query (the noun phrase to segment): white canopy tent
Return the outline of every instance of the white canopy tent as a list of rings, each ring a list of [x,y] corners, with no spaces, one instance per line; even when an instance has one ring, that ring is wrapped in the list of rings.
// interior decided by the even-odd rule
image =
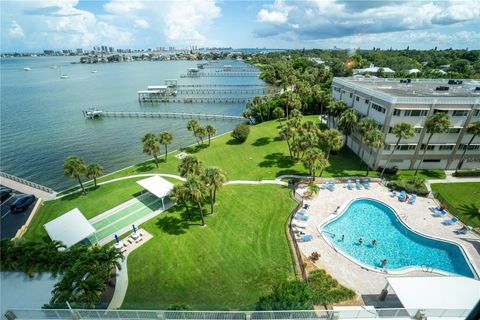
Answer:
[[[164,204],[164,198],[169,195],[174,186],[174,184],[159,176],[153,176],[136,182],[154,195],[161,199],[162,203],[163,209],[165,209]]]
[[[86,238],[96,233],[96,230],[83,215],[77,207],[59,217],[45,224],[44,226],[50,238],[53,240],[61,241],[67,248],[72,246]]]
[[[440,276],[438,277],[388,277],[386,278],[390,286],[395,292],[397,296],[406,309],[441,309],[472,310],[480,298],[480,281],[465,277],[448,277]]]

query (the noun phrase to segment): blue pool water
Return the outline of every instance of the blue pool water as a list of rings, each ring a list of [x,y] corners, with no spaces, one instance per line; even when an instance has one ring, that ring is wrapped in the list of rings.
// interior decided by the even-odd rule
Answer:
[[[326,224],[322,229],[326,238],[338,249],[362,263],[374,267],[380,268],[382,259],[387,259],[387,264],[383,269],[392,270],[424,266],[452,273],[474,278],[475,276],[460,247],[454,244],[425,237],[412,231],[399,221],[395,212],[389,207],[379,202],[368,199],[360,199],[352,201],[342,215],[335,220]],[[357,242],[361,236],[364,240],[363,245]],[[370,244],[373,239],[378,240],[376,245]],[[342,242],[342,235],[345,235]]]

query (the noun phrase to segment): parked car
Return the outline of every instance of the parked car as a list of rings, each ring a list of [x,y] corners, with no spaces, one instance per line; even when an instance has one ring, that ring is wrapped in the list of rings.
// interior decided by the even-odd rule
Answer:
[[[12,189],[8,188],[1,188],[0,191],[0,201],[4,201],[4,200],[9,198],[12,194],[13,193]]]
[[[19,198],[10,206],[12,213],[21,212],[27,209],[35,200],[36,199],[34,195],[26,195]]]

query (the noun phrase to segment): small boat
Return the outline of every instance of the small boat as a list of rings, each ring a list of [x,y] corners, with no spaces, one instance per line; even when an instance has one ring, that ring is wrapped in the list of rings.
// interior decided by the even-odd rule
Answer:
[[[60,79],[68,79],[69,77],[69,75],[63,74],[60,76]]]
[[[33,70],[29,67],[26,67],[22,70],[26,71],[30,71]]]
[[[55,65],[49,67],[52,69],[57,69],[57,66]]]
[[[93,69],[95,70],[91,70],[91,73],[97,73],[97,70]]]

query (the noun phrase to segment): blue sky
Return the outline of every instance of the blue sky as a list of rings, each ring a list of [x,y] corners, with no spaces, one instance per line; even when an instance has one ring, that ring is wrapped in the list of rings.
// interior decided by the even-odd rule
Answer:
[[[27,0],[5,1],[1,0],[1,51],[25,51],[76,48],[90,49],[95,45],[105,45],[123,48],[187,47],[191,45],[204,46],[230,46],[236,48],[254,47],[283,48],[370,48],[374,47],[389,48],[447,48],[480,48],[480,11],[479,0],[447,0],[439,1],[405,0],[401,1],[391,0],[364,1],[360,0],[262,1],[197,0],[157,1],[152,0],[138,1],[112,0],[99,1],[85,0]]]

